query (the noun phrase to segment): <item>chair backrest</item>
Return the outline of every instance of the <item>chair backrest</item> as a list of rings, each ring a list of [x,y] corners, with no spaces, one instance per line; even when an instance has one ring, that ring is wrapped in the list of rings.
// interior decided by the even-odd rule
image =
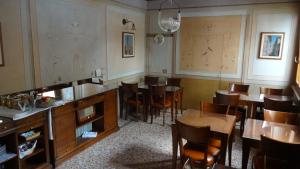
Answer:
[[[164,103],[165,101],[166,94],[165,87],[167,86],[163,85],[152,85],[150,88],[151,104],[156,103]]]
[[[297,124],[298,116],[298,114],[296,113],[285,112],[277,111],[270,110],[264,109],[264,120],[267,121],[280,123],[293,124]]]
[[[178,137],[179,139],[183,139],[187,140],[187,142],[194,144],[206,146],[208,146],[210,135],[210,126],[206,126],[198,127],[188,125],[180,122],[181,121],[176,120],[176,124]]]
[[[271,98],[264,97],[264,107],[265,109],[278,111],[289,112],[293,109],[293,101],[291,100],[282,101],[270,99]]]
[[[160,77],[150,76],[145,76],[144,78],[144,82],[146,85],[150,85],[149,86],[158,84],[159,78]]]
[[[138,89],[138,83],[127,83],[121,82],[122,86],[123,93],[125,100],[130,97],[137,97]]]
[[[272,139],[265,136],[261,135],[261,140],[260,149],[263,154],[266,158],[265,157],[266,160],[271,159],[276,159],[275,162],[279,164],[283,164],[279,162],[277,161],[282,161],[284,165],[284,168],[299,168],[300,165],[299,160],[300,144],[295,144],[287,143]],[[265,161],[265,165],[266,163],[268,161]]]
[[[207,102],[200,102],[200,110],[207,113],[214,113],[223,114],[227,114],[229,110],[229,105],[220,104],[216,104]]]
[[[216,104],[230,105],[231,106],[237,107],[239,105],[239,101],[240,95],[238,94],[224,94],[217,92],[216,93],[216,100],[215,98]]]
[[[236,93],[248,95],[249,85],[242,84],[238,84],[232,83],[229,85],[229,93]]]
[[[180,86],[181,78],[167,78],[167,85],[170,86],[175,86],[180,87],[181,85]]]
[[[283,95],[284,89],[278,89],[270,88],[260,87],[260,94],[271,95],[275,95],[282,96]]]

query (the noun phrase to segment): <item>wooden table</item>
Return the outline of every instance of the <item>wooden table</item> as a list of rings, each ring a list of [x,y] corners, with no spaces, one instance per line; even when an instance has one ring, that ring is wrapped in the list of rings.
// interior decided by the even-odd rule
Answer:
[[[292,97],[290,96],[283,96],[273,95],[255,94],[251,93],[247,95],[243,94],[240,94],[240,100],[239,104],[242,105],[249,107],[246,115],[247,118],[255,118],[256,114],[255,115],[256,111],[258,105],[263,104],[264,100],[264,97],[266,97],[273,100],[280,101],[287,101],[292,99]],[[219,90],[216,92],[223,94],[228,94],[228,95],[232,94],[233,95],[238,93],[229,93],[229,91],[227,90]]]
[[[177,104],[175,103],[175,99],[178,97],[182,97],[183,88],[182,87],[172,86],[166,86],[166,92],[169,93],[170,93],[172,101],[171,110],[171,117],[173,122],[173,118],[174,106],[175,104],[175,111],[177,116]],[[122,86],[120,86],[119,89],[119,93],[120,111],[120,116],[122,119],[123,115],[123,97]],[[141,83],[142,84],[138,84],[138,86],[139,90],[146,96],[149,95],[149,86]],[[148,109],[146,109],[146,114],[148,111]],[[183,98],[179,99],[182,100],[182,99]]]
[[[300,143],[300,126],[291,125],[287,124],[271,122],[253,119],[247,119],[243,136],[242,135],[243,142],[242,163],[242,169],[247,169],[247,165],[249,156],[249,152],[251,147],[256,148],[260,147],[259,146],[260,140],[260,136],[263,135],[283,142],[296,143]]]
[[[193,126],[210,126],[212,134],[212,137],[216,138],[221,140],[222,143],[221,148],[221,158],[220,163],[224,165],[225,164],[226,156],[227,145],[228,143],[229,155],[229,164],[231,167],[231,156],[232,144],[232,140],[234,136],[234,129],[235,125],[236,117],[231,115],[218,114],[214,113],[210,113],[200,112],[199,110],[189,109],[185,111],[181,117],[178,117],[178,120],[183,123]],[[176,167],[177,156],[178,146],[178,140],[176,128],[176,124],[173,124],[172,127],[173,152],[172,168],[175,169]]]

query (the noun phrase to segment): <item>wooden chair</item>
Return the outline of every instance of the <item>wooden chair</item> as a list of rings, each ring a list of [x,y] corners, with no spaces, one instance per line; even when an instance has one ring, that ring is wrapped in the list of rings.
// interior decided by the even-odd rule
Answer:
[[[144,76],[144,82],[145,84],[150,86],[153,85],[157,85],[159,80],[159,77],[151,76]]]
[[[260,87],[260,94],[268,95],[272,95],[281,96],[283,95],[284,89],[278,89],[270,88]],[[264,103],[259,103],[258,106],[259,109],[257,110],[255,118],[258,119],[264,120],[263,119],[263,115],[264,109],[263,111],[264,107]]]
[[[253,168],[256,169],[298,169],[300,168],[299,157],[300,148],[300,144],[292,144],[283,142],[266,137],[262,135],[261,134],[260,152],[256,154],[253,158]]]
[[[229,110],[229,108],[231,106],[223,104],[218,104],[206,102],[200,102],[200,110],[206,113],[210,113],[227,114]],[[213,146],[217,148],[221,148],[221,140],[213,138],[211,138],[208,145]]]
[[[264,98],[264,108],[269,110],[280,111],[287,112],[291,112],[291,111],[293,108],[293,102],[292,100],[282,101],[275,100],[265,97]]]
[[[245,116],[245,112],[242,112],[238,111],[239,105],[239,101],[240,95],[238,94],[224,94],[217,92],[216,93],[215,103],[218,104],[229,105],[230,108],[229,109],[228,114],[235,115],[236,117],[236,122],[241,122],[240,127],[240,135],[242,135],[244,130]]]
[[[150,105],[151,121],[152,124],[153,120],[153,112],[154,110],[158,110],[159,113],[161,109],[162,111],[163,109],[163,126],[165,123],[165,115],[167,108],[171,108],[172,102],[171,104],[171,100],[167,99],[166,94],[165,85],[152,85],[150,89]],[[172,122],[173,120],[173,115],[171,114]]]
[[[183,167],[183,163],[184,165],[187,160],[190,160],[191,166],[191,167],[197,164],[198,165],[204,168],[208,166],[213,166],[216,160],[215,159],[213,154],[217,155],[218,154],[220,153],[220,150],[214,147],[209,146],[210,134],[210,128],[209,126],[201,127],[196,127],[184,124],[177,120],[176,121],[176,125],[179,143],[180,155],[181,162],[180,165],[182,169]],[[183,144],[183,139],[187,141],[187,142],[184,146]]]
[[[130,105],[135,106],[136,110],[136,114],[140,113],[139,112],[139,107],[145,103],[144,98],[145,97],[142,97],[138,91],[138,83],[133,83],[133,84],[121,82],[122,86],[123,94],[124,97],[123,97],[125,105],[125,118],[127,121],[128,111],[128,106]],[[144,119],[145,119],[145,115],[144,115]],[[144,113],[144,111],[143,110],[143,115]]]
[[[181,84],[181,78],[167,78],[167,86],[174,86],[181,87],[180,82]]]
[[[267,121],[281,123],[292,124],[296,125],[297,123],[298,118],[298,114],[296,113],[285,112],[277,111],[270,110],[264,109],[264,120]]]
[[[229,109],[229,105],[221,104],[217,104],[206,102],[200,102],[200,110],[204,112],[211,113],[226,114],[228,113]]]
[[[167,78],[167,86],[172,86],[181,87],[181,78]],[[183,113],[182,104],[183,93],[183,89],[181,89],[180,94],[179,96],[175,98],[175,101],[176,111],[177,109],[178,102],[180,105],[180,110],[181,114]],[[176,118],[177,116],[177,111],[176,112]]]
[[[229,86],[229,93],[236,93],[241,94],[248,95],[249,85],[241,84],[231,83]]]

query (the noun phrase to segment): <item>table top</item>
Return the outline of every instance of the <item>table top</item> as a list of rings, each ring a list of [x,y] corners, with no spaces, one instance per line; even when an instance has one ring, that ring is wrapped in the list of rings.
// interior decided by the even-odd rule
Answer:
[[[292,97],[290,96],[284,96],[272,95],[256,94],[251,94],[251,93],[247,95],[243,94],[240,94],[240,100],[247,101],[255,102],[259,103],[263,103],[264,101],[264,97],[266,97],[273,100],[280,101],[287,101],[292,99]],[[235,95],[238,93],[229,93],[229,91],[227,90],[218,90],[217,92],[222,94]]]
[[[185,124],[186,124],[199,127],[200,126],[209,126],[211,127],[211,131],[217,132],[219,133],[230,134],[235,125],[236,117],[231,115],[227,115],[214,113],[206,113],[199,110],[189,109],[185,111],[184,112],[182,116],[177,118],[178,120],[179,121]]]
[[[243,139],[244,138],[260,141],[260,136],[263,135],[282,142],[295,143],[300,143],[300,126],[286,124],[280,123],[270,122],[261,120],[251,119],[247,119],[243,135]]]

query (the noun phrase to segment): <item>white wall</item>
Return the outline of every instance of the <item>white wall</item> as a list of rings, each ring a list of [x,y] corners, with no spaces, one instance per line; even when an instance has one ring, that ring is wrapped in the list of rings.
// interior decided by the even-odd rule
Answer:
[[[240,63],[242,68],[242,75],[240,78],[228,79],[253,84],[272,85],[285,86],[289,84],[289,81],[292,74],[293,59],[295,55],[295,45],[297,34],[297,22],[299,13],[298,4],[288,3],[284,3],[280,4],[256,5],[231,6],[219,7],[207,7],[196,9],[182,9],[182,15],[193,13],[198,13],[207,16],[221,16],[226,15],[229,13],[236,13],[241,15],[245,15],[246,19],[245,37],[243,41],[244,45],[244,49],[242,52],[242,56],[243,62]],[[274,60],[258,59],[260,34],[262,32],[274,32],[285,32],[285,39],[282,60]],[[169,67],[173,65],[174,60],[177,62],[176,58],[172,54],[172,50],[166,49],[153,48],[152,45],[147,44],[148,50],[147,57],[148,63],[150,68],[156,65],[156,69],[160,70],[166,67]],[[157,25],[157,11],[149,11],[147,15],[149,25],[148,26],[147,33],[156,33],[161,32]],[[173,58],[173,61],[169,62],[163,62],[165,61],[151,55],[155,49],[155,53],[165,52],[165,56]],[[198,76],[191,76],[195,78],[204,78],[220,80],[218,78]],[[152,69],[148,69],[149,73],[155,73]],[[176,66],[172,66],[173,71],[176,70]],[[184,77],[188,77],[188,75],[181,75]]]
[[[95,69],[101,69],[104,77],[104,81],[111,80],[120,80],[114,78],[120,78],[123,80],[127,78],[133,79],[144,73],[145,63],[145,10],[125,5],[121,3],[110,0],[8,0],[0,0],[0,22],[2,23],[5,66],[0,68],[0,94],[4,94],[33,88],[37,87],[87,78],[94,76]],[[121,44],[122,32],[127,30],[121,23],[124,17],[132,19],[136,24],[136,57],[128,59],[122,59],[121,50],[122,52]],[[114,8],[118,10],[108,11],[108,9]]]
[[[69,82],[75,80],[87,78],[91,77],[96,69],[106,69],[106,35],[105,12],[106,8],[105,4],[99,1],[87,1],[83,0],[69,1],[54,0],[48,1],[40,0],[36,0],[37,31],[38,43],[37,43],[39,54],[41,77],[42,86],[50,85],[63,82]]]
[[[107,8],[107,62],[108,80],[110,80],[144,72],[145,66],[145,12],[136,10],[120,8],[120,7],[113,5],[109,5]],[[135,56],[128,58],[122,58],[122,32],[133,32],[135,35]],[[122,22],[123,17],[130,20],[135,23],[136,32],[131,30],[131,24],[123,26]]]
[[[1,78],[0,87],[0,94],[8,93],[22,90],[26,89],[24,58],[22,38],[22,32],[21,15],[20,11],[21,5],[20,0],[0,0],[0,19],[2,30],[3,49],[5,66],[0,67],[0,80]]]

